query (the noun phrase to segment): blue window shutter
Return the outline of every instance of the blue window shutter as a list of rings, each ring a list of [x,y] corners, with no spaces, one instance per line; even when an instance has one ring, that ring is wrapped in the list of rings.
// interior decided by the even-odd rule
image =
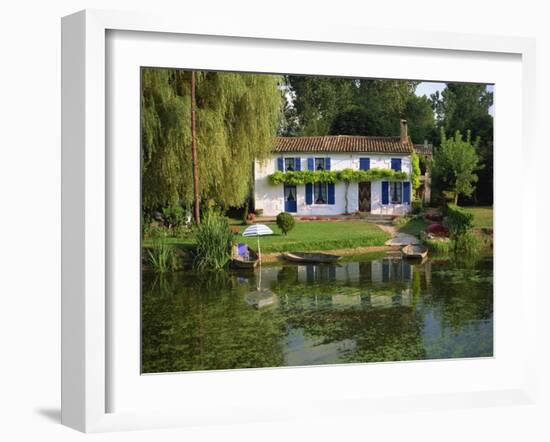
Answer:
[[[386,205],[389,204],[389,183],[386,181],[382,181],[382,204]]]
[[[328,156],[326,159],[325,157],[325,170],[331,170],[331,160]]]
[[[300,171],[301,169],[301,158],[297,157],[296,159],[295,157],[295,169],[296,171]]]
[[[370,169],[370,158],[360,158],[360,170],[364,170],[365,171]]]
[[[410,203],[411,201],[411,183],[409,182],[403,182],[403,203]]]
[[[308,170],[314,171],[314,158],[308,158],[307,160],[307,164]]]
[[[305,194],[306,204],[311,205],[313,201],[313,191],[312,187],[313,187],[312,183],[306,183],[305,186],[305,190],[306,196]]]
[[[277,160],[277,167],[278,171],[284,171],[284,162],[283,157],[278,157]]]
[[[333,183],[328,183],[328,204],[335,204],[335,184]]]
[[[395,171],[400,171],[402,170],[401,165],[401,159],[399,158],[392,158],[391,161],[391,169],[393,169]]]

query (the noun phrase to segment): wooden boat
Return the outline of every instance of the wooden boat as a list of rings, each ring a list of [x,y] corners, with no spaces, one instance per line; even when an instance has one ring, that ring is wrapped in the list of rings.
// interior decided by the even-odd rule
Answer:
[[[425,247],[421,245],[414,245],[410,244],[412,245],[407,245],[405,246],[401,249],[403,256],[407,258],[411,258],[422,259],[426,257],[428,253],[428,249]]]
[[[233,246],[232,251],[231,263],[230,264],[232,268],[243,269],[252,269],[256,267],[259,261],[257,253],[253,249],[248,248],[248,257],[244,257],[239,254],[237,246]]]
[[[283,258],[289,261],[301,263],[333,263],[341,259],[341,256],[334,255],[322,253],[316,253],[294,252],[286,252],[282,254]]]

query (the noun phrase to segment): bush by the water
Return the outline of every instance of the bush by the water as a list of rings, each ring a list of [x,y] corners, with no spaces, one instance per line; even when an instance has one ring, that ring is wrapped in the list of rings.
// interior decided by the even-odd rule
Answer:
[[[151,248],[147,249],[147,257],[148,263],[155,272],[164,273],[170,271],[175,271],[179,269],[180,265],[176,251],[174,246],[167,244],[162,240],[155,240]]]
[[[456,240],[466,234],[473,226],[473,221],[474,217],[472,213],[468,212],[454,204],[449,204],[446,211],[446,217],[444,221],[444,226],[448,229],[451,239]]]
[[[227,264],[230,258],[233,233],[230,231],[228,219],[215,212],[208,212],[201,222],[196,228],[195,234],[196,242],[196,246],[194,260],[194,266],[199,269],[221,269]]]
[[[423,240],[424,244],[431,252],[436,253],[447,254],[451,251],[452,247],[451,241],[447,238],[443,238],[429,239],[427,238]]]
[[[282,212],[277,215],[276,221],[277,225],[283,233],[285,235],[286,235],[293,229],[295,225],[295,221],[293,216],[290,214],[286,212]]]

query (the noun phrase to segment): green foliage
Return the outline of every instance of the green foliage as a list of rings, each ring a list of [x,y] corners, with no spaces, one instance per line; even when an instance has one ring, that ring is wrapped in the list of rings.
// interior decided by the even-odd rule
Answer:
[[[347,168],[339,171],[326,170],[312,171],[307,170],[301,171],[293,171],[285,172],[277,171],[268,177],[271,183],[275,185],[285,183],[297,185],[300,184],[321,182],[319,183],[335,183],[340,181],[347,182],[356,182],[375,181],[383,179],[394,181],[406,180],[410,177],[407,173],[390,169],[374,168],[366,171],[360,170],[355,170]]]
[[[421,174],[420,165],[420,161],[419,157],[415,151],[413,151],[411,156],[412,168],[411,177],[411,181],[413,192],[415,192],[419,188],[421,183],[420,178]]]
[[[337,114],[350,108],[353,104],[357,86],[351,79],[316,76],[309,76],[287,75],[285,79],[287,90],[294,98],[292,105],[285,108],[285,115],[287,126],[284,135],[325,135],[329,133],[331,123]]]
[[[186,216],[187,214],[185,209],[179,204],[170,205],[162,209],[163,216],[165,220],[169,227],[178,227],[184,225],[186,221]]]
[[[471,196],[475,189],[474,183],[478,182],[478,177],[475,172],[480,169],[479,158],[476,152],[476,148],[478,141],[472,144],[469,130],[465,140],[458,130],[453,137],[447,138],[444,129],[441,129],[441,144],[439,148],[435,150],[432,171],[434,180],[437,186],[443,191],[449,191],[454,192],[454,202],[456,205],[459,195]]]
[[[441,254],[447,254],[451,252],[452,248],[452,242],[447,239],[424,239],[423,243],[431,252]]]
[[[394,136],[400,133],[399,121],[405,114],[407,102],[414,93],[417,82],[401,80],[373,80],[361,79],[356,82],[357,86],[354,103],[357,111],[354,119],[348,114],[336,119],[331,129],[331,134],[342,134],[341,130],[346,129],[347,119],[352,123],[359,123],[359,127],[347,127],[346,133],[358,135],[383,136]]]
[[[486,85],[480,84],[448,83],[446,87],[441,94],[437,93],[432,96],[433,107],[436,111],[439,125],[448,133],[453,133],[457,130],[464,134],[470,129],[473,139],[479,138],[479,143],[475,148],[483,168],[478,172],[479,182],[472,196],[476,204],[492,204],[493,198],[493,118],[489,111],[493,103],[493,92],[487,90]],[[436,145],[438,140],[434,139]]]
[[[221,72],[196,72],[196,87],[197,109],[196,114],[200,193],[202,199],[211,200],[222,206],[241,206],[249,194],[252,176],[249,166],[255,158],[259,159],[266,158],[271,150],[281,114],[282,94],[278,87],[282,77],[274,75]],[[176,69],[143,68],[141,72],[141,139],[142,203],[145,209],[150,209],[183,203],[190,206],[193,200],[191,149],[190,72]]]
[[[472,227],[474,218],[473,214],[451,203],[447,208],[444,223],[445,227],[448,229],[450,238],[456,240],[466,234]]]
[[[180,265],[176,251],[174,246],[167,244],[162,240],[155,240],[151,248],[146,249],[147,251],[148,264],[152,267],[153,270],[159,273],[165,273],[171,271],[175,271],[179,269]]]
[[[276,220],[277,225],[280,229],[284,235],[286,235],[293,229],[295,225],[295,221],[293,216],[289,213],[285,212],[282,212],[277,215]]]
[[[482,250],[483,244],[480,240],[475,234],[470,231],[466,231],[465,233],[459,236],[454,240],[453,245],[454,251],[463,254],[476,255]]]
[[[424,208],[424,202],[420,199],[414,199],[411,204],[412,210],[412,211],[414,214],[418,214],[422,212]]]
[[[228,219],[213,211],[209,211],[203,218],[201,223],[196,227],[195,236],[196,247],[195,248],[195,254],[193,263],[195,268],[200,269],[208,269],[219,270],[226,266],[230,259],[230,253],[233,237],[232,231],[230,231]]]
[[[404,112],[404,118],[407,119],[408,125],[408,132],[410,137],[414,143],[422,143],[426,140],[434,140],[437,134],[436,124],[432,104],[429,98],[425,96],[418,96],[411,94],[407,99]]]

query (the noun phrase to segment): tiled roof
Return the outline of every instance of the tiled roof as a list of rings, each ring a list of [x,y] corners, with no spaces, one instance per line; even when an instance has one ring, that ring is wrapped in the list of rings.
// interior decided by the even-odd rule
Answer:
[[[279,153],[292,152],[359,152],[382,153],[395,153],[410,154],[412,151],[412,144],[409,138],[405,144],[401,141],[400,137],[385,137],[363,136],[339,135],[330,135],[326,136],[310,136],[288,137],[278,137],[274,151]]]
[[[432,156],[433,154],[433,145],[431,144],[426,143],[424,144],[414,144],[414,150],[419,154],[427,156]]]

